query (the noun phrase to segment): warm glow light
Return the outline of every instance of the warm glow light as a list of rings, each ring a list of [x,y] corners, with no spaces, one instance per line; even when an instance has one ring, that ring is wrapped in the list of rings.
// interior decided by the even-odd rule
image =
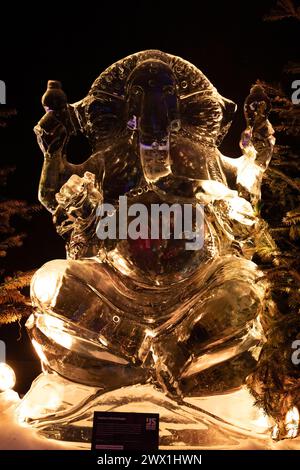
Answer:
[[[113,265],[117,267],[117,268],[122,274],[126,275],[130,275],[131,273],[130,267],[129,267],[127,263],[121,255],[120,257],[120,255],[116,249],[114,250],[112,250],[109,254],[109,259],[112,263]]]
[[[41,303],[45,303],[50,305],[55,301],[56,295],[59,289],[59,279],[56,270],[48,268],[50,269],[44,269],[43,271],[39,270],[37,274],[33,276],[32,281],[32,290],[36,298],[38,298]]]
[[[0,391],[2,392],[13,388],[16,382],[16,379],[15,374],[13,370],[10,366],[5,363],[0,363]]]
[[[252,226],[255,222],[254,213],[253,214],[253,209],[250,203],[244,199],[239,197],[237,197],[229,200],[229,216],[233,219],[243,224]]]
[[[153,347],[151,347],[150,350],[152,352],[152,356],[155,364],[156,363],[157,363],[159,359],[159,357],[154,351]]]
[[[148,338],[148,337],[153,338],[157,335],[156,334],[154,331],[147,328],[145,330],[145,337]]]
[[[242,157],[239,161],[237,179],[237,183],[240,184],[250,192],[258,196],[260,191],[260,185],[259,185],[263,172],[262,168],[259,167],[252,158],[248,158]]]
[[[57,410],[60,406],[62,402],[60,394],[54,389],[47,395],[49,396],[45,396],[45,401],[44,406],[45,404],[45,409],[53,410]]]
[[[261,416],[257,419],[254,421],[255,427],[261,428],[262,430],[266,430],[270,429],[271,425],[271,422],[267,415],[263,414],[261,414]]]
[[[46,415],[50,412],[52,413],[57,411],[60,407],[62,403],[63,395],[63,391],[60,387],[52,386],[44,387],[34,397],[33,401],[27,400],[22,400],[20,404],[17,409],[17,415],[19,423],[23,424],[33,419],[40,418],[44,415]]]
[[[275,424],[272,430],[272,431],[271,435],[272,439],[277,440],[279,435],[279,428],[278,424]]]
[[[205,194],[211,196],[211,199],[214,200],[226,199],[230,198],[237,197],[238,193],[237,191],[233,190],[231,190],[226,186],[222,183],[212,180],[204,180],[200,183],[202,188],[205,192]],[[199,198],[201,194],[202,193],[199,193]]]
[[[32,343],[39,357],[43,364],[47,364],[47,359],[44,353],[40,344],[34,339],[32,339]]]
[[[297,437],[299,425],[299,413],[298,408],[294,406],[287,413],[285,418],[285,422],[287,433],[286,437],[289,438],[293,438]]]
[[[53,316],[46,314],[45,313],[42,317],[46,328],[43,332],[57,343],[67,349],[71,349],[73,342],[72,336],[69,334],[63,331],[63,321]]]
[[[98,338],[100,342],[103,346],[108,347],[108,343],[105,338],[101,335],[100,334]]]

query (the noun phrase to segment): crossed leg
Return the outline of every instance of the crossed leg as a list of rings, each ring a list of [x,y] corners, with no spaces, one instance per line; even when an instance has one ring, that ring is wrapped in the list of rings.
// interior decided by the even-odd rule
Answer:
[[[94,258],[78,260],[55,260],[47,263],[37,271],[32,281],[31,292],[33,304],[39,312],[57,316],[73,326],[100,346],[112,356],[105,355],[106,361],[98,361],[97,369],[105,368],[113,357],[118,358],[118,367],[122,369],[122,375],[131,368],[141,371],[135,376],[138,380],[145,379],[151,373],[156,381],[167,391],[175,393],[178,386],[186,394],[204,394],[212,390],[219,391],[240,385],[255,365],[257,352],[263,336],[258,319],[262,308],[265,289],[255,264],[250,261],[233,256],[226,256],[212,261],[188,282],[162,289],[143,287],[123,274],[117,272],[113,267]],[[104,387],[107,374],[101,374],[101,383]],[[62,373],[71,373],[70,368]],[[56,350],[56,354],[66,353]],[[98,381],[96,373],[94,384]]]

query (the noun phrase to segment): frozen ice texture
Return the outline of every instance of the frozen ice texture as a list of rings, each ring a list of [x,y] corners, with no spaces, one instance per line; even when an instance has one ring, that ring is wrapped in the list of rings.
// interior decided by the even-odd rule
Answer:
[[[251,261],[257,238],[265,236],[265,226],[255,213],[254,206],[259,201],[261,179],[271,157],[274,141],[272,125],[268,122],[264,95],[250,93],[245,106],[247,126],[240,143],[243,155],[236,159],[225,157],[218,148],[230,125],[236,107],[233,102],[221,96],[200,70],[185,60],[159,51],[150,51],[134,54],[112,65],[99,76],[84,99],[72,105],[54,103],[35,129],[45,160],[41,177],[39,198],[52,214],[58,231],[66,240],[67,259],[50,261],[37,271],[32,281],[31,292],[35,312],[28,322],[28,329],[46,370],[53,371],[70,380],[104,391],[136,384],[152,383],[175,400],[232,391],[243,385],[247,376],[255,367],[264,338],[260,317],[263,310],[266,285],[257,266]],[[204,204],[204,246],[199,250],[185,250],[185,239],[131,239],[99,240],[96,234],[97,208],[102,202],[111,203],[118,209],[119,195],[127,195],[129,207],[137,202],[150,206],[154,203]],[[84,133],[93,152],[87,161],[79,165],[68,163],[66,156],[68,140],[78,133]],[[51,93],[46,100],[51,104]]]
[[[299,439],[288,439],[276,443],[269,437],[273,422],[254,404],[254,400],[245,386],[225,394],[185,398],[180,404],[150,384],[126,386],[112,391],[107,391],[73,382],[56,374],[41,374],[34,382],[30,390],[14,411],[14,421],[26,424],[37,430],[41,437],[47,436],[50,446],[54,447],[54,439],[58,440],[57,448],[76,449],[90,449],[94,411],[139,412],[159,413],[160,417],[160,439],[159,448],[171,450],[180,449],[206,450],[219,449],[233,450],[242,449],[254,450],[269,449],[280,449],[284,450],[299,449]],[[25,448],[50,448],[36,438],[28,444],[25,439]],[[24,449],[24,437],[20,446]],[[29,434],[27,429],[27,441]]]

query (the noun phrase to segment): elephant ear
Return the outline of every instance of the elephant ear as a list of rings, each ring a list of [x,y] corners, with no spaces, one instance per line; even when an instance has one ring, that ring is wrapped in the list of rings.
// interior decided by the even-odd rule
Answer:
[[[94,152],[98,150],[99,146],[105,143],[109,146],[113,140],[117,140],[124,132],[126,128],[125,109],[125,102],[117,98],[106,93],[97,92],[97,95],[91,94],[79,102],[72,105],[76,118],[76,127],[88,140]]]
[[[177,79],[181,105],[181,116],[183,127],[183,133],[187,135],[190,139],[200,140],[208,145],[213,146],[220,145],[230,126],[236,109],[236,104],[230,100],[221,96],[217,90],[201,70],[189,62],[178,57],[168,55],[170,58],[170,64]]]
[[[88,139],[93,151],[97,151],[100,144],[109,146],[112,142],[117,140],[126,130],[127,126],[126,113],[126,86],[128,77],[137,65],[150,58],[163,60],[168,63],[168,54],[154,50],[150,50],[133,54],[122,59],[113,64],[103,71],[96,79],[92,85],[88,95],[82,100],[72,105],[74,112],[76,129],[84,134]]]
[[[235,103],[221,96],[216,89],[201,91],[194,93],[193,95],[181,98],[180,106],[180,110],[182,126],[182,133],[192,140],[196,140],[200,141],[206,145],[215,147],[220,145],[230,126],[236,109]]]
[[[237,107],[237,105],[232,101],[226,98],[222,97],[222,106],[223,116],[220,124],[220,128],[218,136],[217,135],[216,145],[219,146],[223,140],[227,133],[232,123]]]
[[[120,60],[104,70],[94,82],[87,96],[81,101],[72,105],[77,119],[76,127],[87,137],[94,151],[96,151],[99,144],[105,142],[109,145],[112,139],[117,139],[126,129],[126,89],[127,79],[136,66],[149,59],[164,61],[173,70],[177,83],[177,92],[182,103],[181,109],[183,126],[183,131],[189,138],[203,141],[212,146],[219,145],[226,133],[230,125],[236,105],[220,95],[205,75],[195,66],[189,62],[179,57],[156,50],[147,50],[130,55]]]

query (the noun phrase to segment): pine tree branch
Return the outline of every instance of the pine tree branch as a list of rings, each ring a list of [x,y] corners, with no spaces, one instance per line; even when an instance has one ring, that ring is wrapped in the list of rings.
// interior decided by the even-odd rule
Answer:
[[[279,170],[269,167],[268,171],[269,175],[270,173],[274,175],[278,176],[292,187],[298,191],[300,192],[300,183],[298,183],[287,176],[282,172]]]

